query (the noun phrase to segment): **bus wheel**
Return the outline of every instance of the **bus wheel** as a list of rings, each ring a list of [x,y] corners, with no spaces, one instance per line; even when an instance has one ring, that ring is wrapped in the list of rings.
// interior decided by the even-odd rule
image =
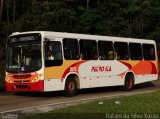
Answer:
[[[77,91],[77,84],[75,79],[73,78],[75,77],[68,77],[65,85],[65,96],[69,97],[74,96],[76,95]]]
[[[125,79],[124,90],[129,91],[131,91],[133,89],[134,83],[134,79],[132,75],[126,75]]]

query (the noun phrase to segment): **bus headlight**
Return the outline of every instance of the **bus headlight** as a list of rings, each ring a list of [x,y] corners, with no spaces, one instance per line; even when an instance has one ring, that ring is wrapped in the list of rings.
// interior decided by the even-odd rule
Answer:
[[[12,79],[11,81],[10,78],[6,77],[5,80],[6,82],[11,83],[12,83]]]
[[[39,80],[39,76],[38,75],[31,81],[34,82],[38,82]]]
[[[37,75],[37,77],[36,75],[32,81],[33,82],[38,82],[40,79],[42,75],[40,74]]]

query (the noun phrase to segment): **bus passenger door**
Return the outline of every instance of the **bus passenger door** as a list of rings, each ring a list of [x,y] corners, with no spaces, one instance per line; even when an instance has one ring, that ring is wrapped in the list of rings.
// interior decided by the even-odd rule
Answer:
[[[62,74],[62,69],[63,71],[62,66],[63,62],[62,51],[62,46],[60,41],[51,41],[47,39],[48,40],[44,42],[44,54],[45,60],[44,58],[45,68],[45,91],[49,91],[62,90],[63,87],[61,86],[62,84],[61,80]]]

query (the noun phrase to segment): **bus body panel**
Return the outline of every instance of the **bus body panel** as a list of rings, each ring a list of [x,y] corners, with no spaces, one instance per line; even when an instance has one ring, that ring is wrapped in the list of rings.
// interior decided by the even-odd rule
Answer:
[[[59,91],[64,90],[64,82],[61,81],[61,79],[51,79],[49,80],[44,80],[44,83],[45,87],[44,92],[53,91]]]
[[[144,61],[133,61],[135,62],[129,61],[119,61],[115,60],[113,61],[67,61],[64,62],[69,62],[64,64],[64,67],[62,64],[62,66],[64,70],[60,73],[63,73],[59,75],[55,75],[56,77],[55,79],[54,74],[49,76],[53,78],[51,79],[45,83],[46,87],[46,91],[63,90],[64,90],[65,85],[65,81],[69,74],[75,74],[79,76],[80,84],[80,89],[87,88],[99,87],[110,86],[117,86],[124,85],[125,75],[129,72],[133,72],[133,73],[135,77],[135,84],[137,84],[142,83],[154,80],[156,80],[158,76],[154,70],[156,71],[158,69],[153,69],[156,68],[156,64],[152,67],[153,64],[150,64],[150,62],[145,62],[145,63],[149,63],[143,68],[147,68],[147,70],[143,70],[142,66],[144,66]],[[51,68],[53,69],[48,71],[54,71],[54,68],[56,70],[55,66]],[[142,62],[142,65],[141,67],[140,68],[139,63],[141,64]],[[126,63],[125,65],[123,64]]]

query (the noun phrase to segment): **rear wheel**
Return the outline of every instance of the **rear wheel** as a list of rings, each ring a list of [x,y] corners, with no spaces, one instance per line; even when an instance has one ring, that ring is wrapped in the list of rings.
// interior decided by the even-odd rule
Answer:
[[[134,84],[134,80],[133,75],[126,75],[125,79],[124,90],[129,91],[131,91],[133,88]]]
[[[77,85],[76,81],[74,77],[68,77],[65,85],[65,96],[72,97],[70,96],[75,96],[77,92]]]

